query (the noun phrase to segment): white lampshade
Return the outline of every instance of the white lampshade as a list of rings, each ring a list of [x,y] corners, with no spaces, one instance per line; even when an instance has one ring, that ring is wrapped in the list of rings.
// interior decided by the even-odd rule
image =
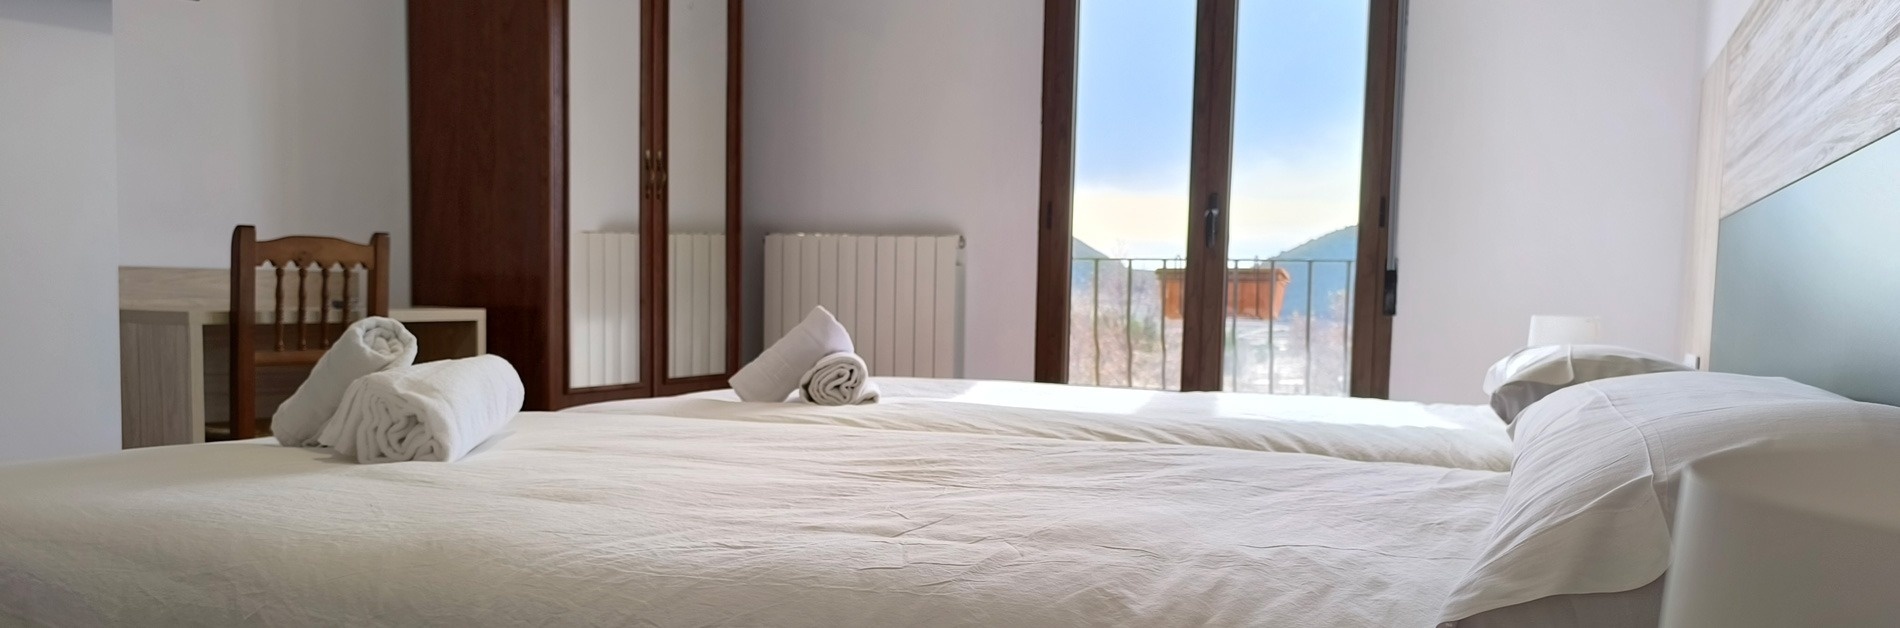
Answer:
[[[1675,530],[1672,564],[1666,576],[1663,628],[1736,628],[1804,626],[1900,626],[1900,510],[1900,458],[1893,450],[1795,450],[1770,448],[1727,452],[1691,463],[1685,476]]]
[[[1564,345],[1573,344],[1593,344],[1599,341],[1601,324],[1598,317],[1582,316],[1533,315],[1531,321],[1528,346]]]

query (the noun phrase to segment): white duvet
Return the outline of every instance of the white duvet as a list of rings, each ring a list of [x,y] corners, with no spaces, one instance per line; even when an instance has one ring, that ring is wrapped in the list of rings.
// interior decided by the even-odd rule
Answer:
[[[832,408],[805,403],[742,403],[729,389],[676,397],[611,402],[574,408],[575,412],[659,415],[764,422],[823,424],[887,429],[1027,436],[1084,440],[1204,445],[1261,451],[1308,453],[1352,460],[1398,462],[1501,471],[1510,469],[1514,449],[1505,425],[1488,406],[1428,404],[1370,399],[1212,392],[1185,393],[1014,382],[878,377],[880,404]]]
[[[0,467],[0,623],[100,626],[204,625],[801,627],[972,626],[1428,626],[1496,510],[1507,479],[1503,473],[1208,447],[651,417],[529,413],[459,463],[345,464],[321,454],[258,441],[145,449],[83,459]]]

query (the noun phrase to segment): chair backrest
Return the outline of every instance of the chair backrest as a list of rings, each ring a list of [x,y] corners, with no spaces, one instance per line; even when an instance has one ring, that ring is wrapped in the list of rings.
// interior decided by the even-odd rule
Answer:
[[[352,320],[358,288],[363,292],[362,312],[368,316],[387,316],[389,311],[389,234],[376,232],[366,245],[328,237],[294,236],[258,242],[254,226],[240,225],[233,231],[232,244],[229,361],[230,392],[229,439],[245,439],[257,437],[256,383],[258,366],[313,365]],[[257,271],[266,262],[274,269],[271,317],[260,325]]]

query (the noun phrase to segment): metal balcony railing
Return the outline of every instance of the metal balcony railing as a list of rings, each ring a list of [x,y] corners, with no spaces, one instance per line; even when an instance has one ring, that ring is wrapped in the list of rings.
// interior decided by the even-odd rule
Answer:
[[[1281,394],[1347,395],[1351,350],[1351,314],[1355,261],[1332,259],[1231,259],[1227,261],[1223,348],[1224,390]],[[1071,260],[1070,383],[1079,384],[1167,390],[1180,387],[1181,324],[1186,260],[1155,258],[1089,258]]]

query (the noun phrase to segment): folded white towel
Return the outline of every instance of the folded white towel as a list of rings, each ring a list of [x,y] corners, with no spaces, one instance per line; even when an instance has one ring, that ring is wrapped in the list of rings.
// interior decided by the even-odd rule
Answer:
[[[369,317],[357,321],[345,329],[340,337],[319,360],[306,379],[292,395],[279,405],[272,418],[272,433],[283,446],[310,447],[318,445],[318,436],[339,407],[347,388],[360,377],[388,369],[406,367],[413,363],[418,351],[417,339],[400,322],[384,317]]]
[[[783,402],[799,387],[802,376],[822,358],[835,353],[852,353],[854,348],[849,334],[824,307],[818,306],[805,319],[733,376],[728,382],[742,401],[753,402]]]
[[[368,375],[351,384],[336,415],[324,429],[318,441],[340,454],[367,463],[419,460],[454,462],[498,431],[521,410],[525,394],[519,375],[509,362],[497,356],[487,355],[466,359],[437,361]]]
[[[836,406],[875,403],[880,395],[876,382],[870,381],[868,367],[862,358],[854,353],[845,352],[827,355],[801,377],[799,389],[806,401],[820,405]]]

